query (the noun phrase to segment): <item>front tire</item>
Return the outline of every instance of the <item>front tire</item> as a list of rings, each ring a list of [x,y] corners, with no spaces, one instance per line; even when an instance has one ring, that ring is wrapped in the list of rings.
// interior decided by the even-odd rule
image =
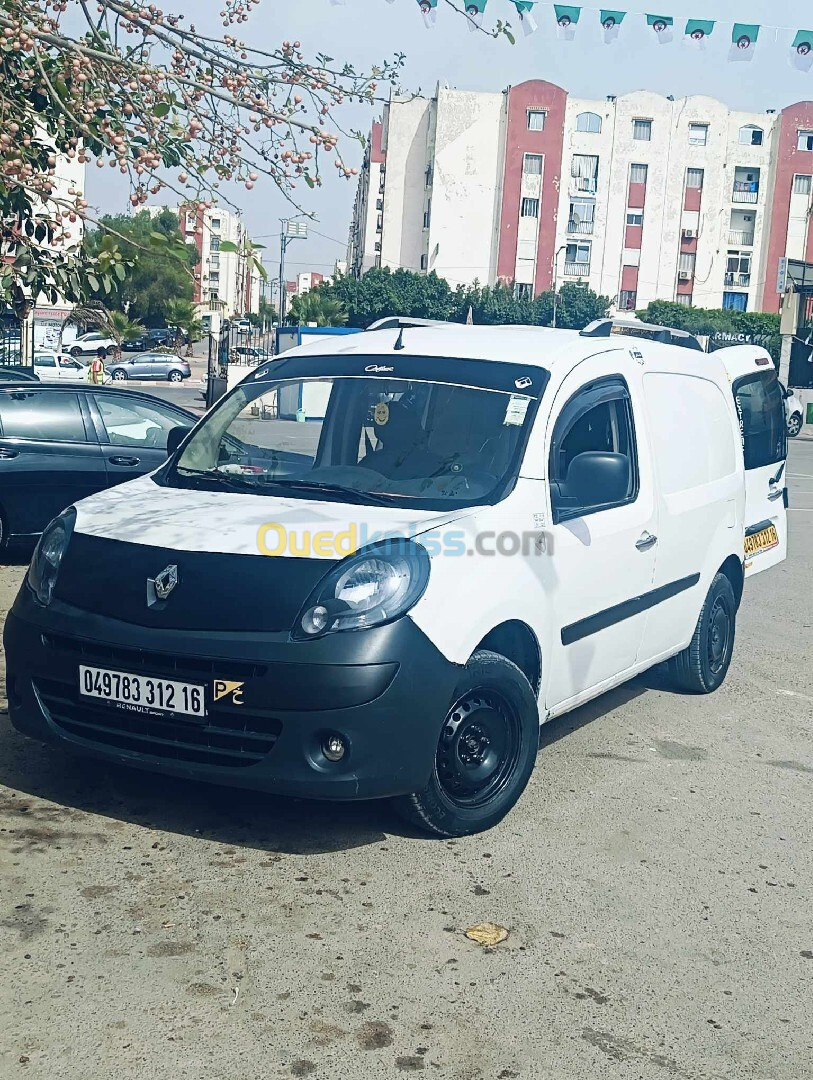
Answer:
[[[178,383],[182,382],[183,378],[182,373],[176,370],[174,370],[169,372],[168,377],[168,381],[174,383]]]
[[[719,689],[725,679],[732,659],[735,634],[737,605],[732,585],[728,577],[718,572],[712,583],[700,614],[691,643],[688,648],[670,660],[668,666],[669,679],[677,689],[688,693],[709,694]]]
[[[113,381],[127,381],[128,377],[126,372],[121,369],[117,369],[112,372],[111,377]]]
[[[787,420],[787,431],[789,437],[795,437],[799,435],[802,425],[802,417],[800,413],[795,413]]]
[[[527,678],[517,666],[497,653],[481,649],[471,657],[456,688],[453,702],[442,724],[430,779],[424,789],[394,800],[395,810],[407,821],[421,829],[442,837],[456,837],[484,831],[498,823],[513,808],[527,785],[534,767],[539,743],[539,716],[537,700]]]

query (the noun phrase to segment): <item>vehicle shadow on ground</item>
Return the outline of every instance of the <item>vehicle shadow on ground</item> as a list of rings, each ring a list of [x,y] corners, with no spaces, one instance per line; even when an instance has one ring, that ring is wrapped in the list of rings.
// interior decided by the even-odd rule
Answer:
[[[426,840],[426,836],[398,819],[387,801],[332,803],[293,799],[162,776],[75,755],[61,747],[49,746],[23,737],[13,730],[6,716],[0,716],[0,786],[74,810],[161,831],[204,838],[223,844],[292,855],[321,854],[363,847],[384,841],[391,835]],[[541,750],[569,734],[619,708],[651,689],[663,689],[651,674],[616,689],[542,727],[540,738]],[[21,811],[19,798],[3,799],[0,793],[0,813]],[[36,814],[26,811],[26,820],[32,823]]]

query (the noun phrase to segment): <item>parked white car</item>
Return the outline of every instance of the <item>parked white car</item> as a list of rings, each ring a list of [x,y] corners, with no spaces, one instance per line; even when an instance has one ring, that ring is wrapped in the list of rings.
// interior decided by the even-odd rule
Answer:
[[[709,695],[724,683],[733,654],[738,613],[750,576],[783,562],[787,549],[786,430],[782,395],[770,354],[754,346],[731,347],[712,354],[617,333],[606,320],[581,332],[507,326],[400,328],[321,340],[254,369],[189,431],[184,427],[167,433],[168,462],[148,475],[76,502],[45,529],[4,632],[10,718],[28,736],[156,772],[301,797],[344,799],[392,797],[411,824],[443,837],[473,833],[496,825],[519,799],[535,768],[541,725],[657,665],[678,691]],[[140,450],[127,448],[118,461],[138,461]]]
[[[786,388],[783,384],[780,383],[784,397],[786,418],[788,434],[791,438],[799,435],[803,424],[803,407],[801,401],[796,395],[793,389]]]
[[[41,381],[64,381],[83,382],[87,381],[88,366],[67,354],[44,350],[39,350],[34,353],[34,371]]]
[[[74,359],[81,356],[94,356],[99,348],[110,350],[117,348],[117,342],[109,336],[96,332],[89,332],[76,338],[67,350]]]

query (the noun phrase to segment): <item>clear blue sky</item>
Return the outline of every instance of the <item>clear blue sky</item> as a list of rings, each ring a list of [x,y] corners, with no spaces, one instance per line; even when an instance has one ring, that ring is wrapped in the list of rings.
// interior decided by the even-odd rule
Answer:
[[[727,0],[656,0],[624,4],[623,0],[607,0],[606,6],[674,15],[676,30],[674,44],[658,47],[642,16],[628,15],[618,42],[608,47],[602,43],[597,11],[585,9],[575,42],[559,42],[550,5],[537,4],[538,32],[528,38],[518,35],[516,46],[469,31],[464,19],[440,3],[436,29],[425,31],[416,0],[348,0],[340,7],[328,0],[263,0],[240,33],[249,42],[268,49],[285,39],[299,39],[311,56],[320,50],[363,69],[400,50],[408,56],[402,82],[405,89],[432,93],[438,80],[460,88],[497,91],[530,78],[545,78],[579,96],[598,97],[643,89],[681,96],[693,93],[714,96],[734,107],[752,110],[779,109],[798,100],[813,99],[813,72],[801,73],[788,65],[788,34],[762,30],[756,56],[750,64],[727,64],[731,20],[798,29],[813,29],[813,5],[795,0],[744,0],[736,5]],[[331,166],[321,191],[302,191],[303,204],[320,218],[311,228],[324,234],[289,247],[288,276],[307,268],[329,273],[336,258],[343,256],[356,182],[339,180]],[[269,248],[266,260],[274,277],[278,246],[279,218],[291,210],[269,181],[260,181],[252,192],[242,191],[237,197],[250,232]],[[88,193],[91,203],[106,211],[124,211],[128,206],[125,190],[105,172],[88,170]],[[705,53],[688,49],[679,40],[686,17],[722,20]],[[202,20],[200,2],[166,0],[165,10],[184,12],[200,29],[222,34],[218,19]],[[376,109],[355,107],[344,111],[344,126],[367,130],[381,107]],[[489,0],[485,22],[489,26],[502,17],[517,26],[515,9],[509,0]],[[352,142],[343,153],[347,164],[359,165],[362,149]],[[215,0],[206,0],[214,14],[220,8]]]

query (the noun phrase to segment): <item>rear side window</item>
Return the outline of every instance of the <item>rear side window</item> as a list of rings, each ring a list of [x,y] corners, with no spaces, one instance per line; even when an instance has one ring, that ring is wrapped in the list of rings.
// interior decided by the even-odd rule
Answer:
[[[669,373],[652,372],[644,375],[643,382],[660,484],[664,493],[668,495],[698,487],[728,477],[737,470],[736,444],[729,404],[720,388],[712,382],[699,377]]]
[[[638,493],[638,464],[631,399],[625,381],[620,377],[611,376],[589,384],[576,393],[564,406],[555,424],[550,453],[549,472],[552,505],[555,522],[583,516],[635,501]],[[572,464],[578,456],[587,453],[611,454],[626,460],[628,482],[624,491],[607,500],[596,499],[586,504],[574,494],[569,485]]]
[[[37,391],[14,391],[0,396],[0,429],[4,437],[17,437],[48,442],[87,442],[84,423],[77,394],[67,393],[45,393]]]
[[[95,400],[102,418],[108,444],[115,446],[155,448],[165,451],[169,431],[177,426],[191,427],[191,421],[162,411],[135,398],[129,398],[123,395],[101,394]]]
[[[737,380],[734,385],[734,395],[741,429],[746,470],[750,470],[779,463],[787,458],[787,432],[783,394],[775,370],[767,370]]]

